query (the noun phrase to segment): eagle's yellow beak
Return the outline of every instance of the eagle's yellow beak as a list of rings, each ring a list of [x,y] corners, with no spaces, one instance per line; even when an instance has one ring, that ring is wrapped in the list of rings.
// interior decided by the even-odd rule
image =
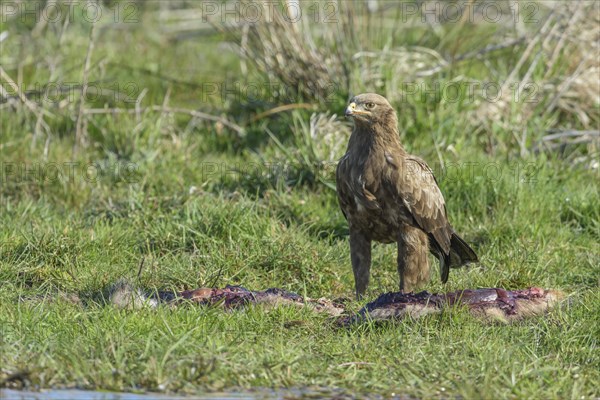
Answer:
[[[345,111],[345,116],[350,117],[369,115],[370,115],[370,112],[362,110],[361,108],[357,107],[357,103],[353,102],[348,105],[348,106]]]
[[[356,104],[357,103],[353,102],[349,104],[345,111],[345,116],[351,116],[355,113],[356,109]]]

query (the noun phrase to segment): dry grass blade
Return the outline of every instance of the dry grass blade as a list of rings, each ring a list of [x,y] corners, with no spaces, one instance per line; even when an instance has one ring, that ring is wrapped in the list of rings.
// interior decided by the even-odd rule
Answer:
[[[270,82],[279,84],[299,100],[323,103],[329,100],[333,92],[349,92],[350,80],[349,73],[345,64],[351,52],[347,51],[347,46],[340,46],[338,35],[327,32],[327,39],[317,45],[311,32],[303,21],[296,21],[290,14],[289,3],[287,11],[273,13],[269,16],[263,16],[257,23],[246,23],[241,26],[223,24],[216,27],[224,32],[237,44],[239,52],[243,59],[253,64],[259,72],[267,77]],[[324,26],[323,30],[341,29],[345,30],[343,20],[333,27]],[[343,8],[352,6],[339,3],[338,7]]]
[[[542,119],[553,117],[557,126],[575,127],[586,130],[597,126],[600,122],[600,81],[598,77],[600,73],[600,26],[598,18],[599,4],[595,2],[573,2],[539,3],[541,7],[546,7],[548,11],[547,16],[540,21],[540,29],[525,41],[526,45],[515,66],[503,81],[498,98],[493,101],[483,102],[472,114],[474,124],[489,127],[493,124],[514,132],[521,132],[526,121],[540,114]],[[524,136],[521,143],[522,147],[528,138]],[[540,66],[546,67],[542,72]],[[538,150],[536,144],[534,151]]]
[[[78,114],[76,125],[75,143],[74,144],[73,151],[75,152],[79,146],[84,143],[85,125],[84,115],[85,99],[88,87],[88,80],[91,62],[91,58],[94,47],[94,40],[95,24],[92,24],[90,30],[88,46],[85,61],[83,72],[81,94],[79,101]]]

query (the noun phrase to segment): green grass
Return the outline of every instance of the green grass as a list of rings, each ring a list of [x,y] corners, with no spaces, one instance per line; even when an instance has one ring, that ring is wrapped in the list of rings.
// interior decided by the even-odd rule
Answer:
[[[54,115],[46,119],[52,131],[46,155],[44,134],[33,141],[37,117],[23,107],[0,109],[0,387],[75,387],[89,389],[194,393],[262,388],[340,388],[348,393],[434,397],[582,399],[600,396],[600,248],[600,195],[598,170],[575,160],[597,157],[591,145],[569,148],[564,152],[521,153],[518,139],[523,135],[531,148],[548,128],[585,129],[576,116],[558,112],[525,120],[518,132],[493,121],[484,126],[474,125],[470,115],[477,105],[466,101],[457,103],[411,98],[397,105],[403,141],[409,150],[424,157],[436,171],[454,228],[477,250],[482,264],[452,271],[448,284],[442,286],[436,273],[425,289],[433,292],[496,286],[513,289],[535,286],[564,290],[569,299],[546,315],[511,325],[484,324],[460,309],[434,316],[380,324],[368,323],[340,330],[326,316],[284,306],[268,311],[256,307],[233,312],[190,306],[129,311],[115,309],[104,301],[107,288],[119,278],[131,279],[145,289],[179,290],[233,284],[255,289],[278,287],[312,297],[353,297],[353,285],[345,221],[337,205],[329,161],[322,158],[323,142],[306,134],[311,111],[285,113],[247,125],[244,137],[206,122],[191,123],[188,116],[167,117],[151,111],[136,115],[97,115],[88,119],[89,146],[72,154],[77,107],[43,104]],[[238,95],[205,98],[198,88],[157,78],[152,71],[190,83],[242,79],[236,55],[222,50],[219,35],[180,42],[155,34],[151,6],[140,22],[124,31],[105,30],[91,62],[106,62],[92,69],[90,79],[122,83],[133,82],[149,91],[143,105],[161,104],[169,89],[171,106],[195,108],[242,122],[278,104],[271,98],[248,105]],[[61,48],[55,36],[3,43],[3,54],[20,54],[24,86],[31,89],[37,81],[80,79],[87,41],[87,25],[73,23]],[[369,299],[398,287],[394,246],[375,245]],[[488,67],[501,74],[511,70],[520,54],[502,53],[485,66],[474,60],[434,78],[443,83],[462,73],[489,79]],[[427,45],[443,52],[454,46],[451,34],[443,40],[419,25],[405,37],[398,31],[393,45]],[[28,35],[31,27],[14,21],[0,26],[14,34]],[[87,107],[132,107],[109,97]],[[473,36],[464,52],[485,46],[487,33],[479,40]],[[7,61],[3,67],[10,76],[18,76],[18,65]],[[319,105],[319,111],[342,114],[334,103]],[[57,70],[40,67],[58,53]],[[349,308],[356,310],[362,305],[352,301]],[[24,379],[6,379],[19,372]],[[535,69],[534,80],[546,72]],[[132,48],[141,53],[131,58]]]

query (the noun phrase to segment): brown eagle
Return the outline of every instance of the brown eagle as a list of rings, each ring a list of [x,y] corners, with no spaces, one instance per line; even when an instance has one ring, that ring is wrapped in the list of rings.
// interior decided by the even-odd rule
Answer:
[[[400,279],[400,291],[408,293],[429,279],[428,250],[439,259],[442,282],[447,282],[450,268],[477,261],[477,255],[454,231],[447,218],[444,198],[428,165],[418,157],[408,154],[400,144],[396,113],[387,100],[378,94],[368,93],[353,97],[344,114],[354,120],[354,128],[349,141],[346,154],[340,159],[336,173],[336,182],[339,204],[349,224],[351,258],[357,297],[362,297],[369,283],[371,260],[371,244],[373,240],[385,243],[398,243],[397,267]]]

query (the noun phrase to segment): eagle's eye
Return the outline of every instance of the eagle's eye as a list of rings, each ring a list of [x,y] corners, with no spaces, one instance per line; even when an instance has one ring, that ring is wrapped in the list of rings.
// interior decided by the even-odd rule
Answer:
[[[376,105],[372,102],[368,102],[370,103],[366,103],[366,108],[369,109],[373,109],[375,106]]]

